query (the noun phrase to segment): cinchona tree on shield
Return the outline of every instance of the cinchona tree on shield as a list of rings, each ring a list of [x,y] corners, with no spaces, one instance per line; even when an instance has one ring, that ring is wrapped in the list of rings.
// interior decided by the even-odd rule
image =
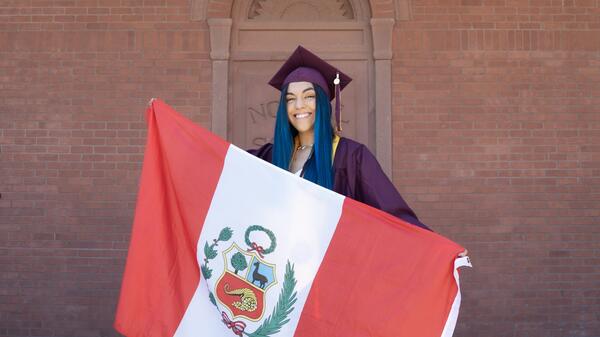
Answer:
[[[231,264],[232,266],[235,270],[235,274],[237,275],[238,271],[242,271],[246,269],[247,267],[247,262],[243,254],[239,252],[237,252],[232,256],[231,260]]]

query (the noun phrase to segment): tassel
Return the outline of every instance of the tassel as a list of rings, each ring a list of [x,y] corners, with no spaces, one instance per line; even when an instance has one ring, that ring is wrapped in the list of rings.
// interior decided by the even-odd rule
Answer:
[[[342,131],[341,122],[341,99],[340,94],[341,96],[340,83],[339,72],[336,72],[336,77],[333,82],[335,87],[335,111],[336,123],[337,131],[340,132]]]

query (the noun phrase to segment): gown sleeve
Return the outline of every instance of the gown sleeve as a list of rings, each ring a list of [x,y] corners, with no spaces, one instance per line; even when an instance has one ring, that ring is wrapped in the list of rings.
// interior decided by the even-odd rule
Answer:
[[[256,149],[248,149],[247,152],[266,161],[270,163],[272,159],[272,149],[273,145],[270,143],[268,143]]]
[[[372,153],[363,144],[358,151],[357,161],[358,166],[356,175],[357,199],[362,202],[391,214],[407,222],[429,230],[431,229],[420,221],[414,212],[408,205],[384,172],[380,165]]]

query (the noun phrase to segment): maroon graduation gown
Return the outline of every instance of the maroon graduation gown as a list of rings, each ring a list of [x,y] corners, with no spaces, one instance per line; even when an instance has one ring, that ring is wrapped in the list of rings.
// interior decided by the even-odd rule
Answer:
[[[389,213],[407,222],[429,230],[417,217],[401,196],[395,187],[383,171],[373,154],[364,145],[350,139],[341,137],[339,141],[333,162],[334,180],[334,191]],[[257,149],[247,151],[268,162],[272,162],[272,144],[268,143]]]

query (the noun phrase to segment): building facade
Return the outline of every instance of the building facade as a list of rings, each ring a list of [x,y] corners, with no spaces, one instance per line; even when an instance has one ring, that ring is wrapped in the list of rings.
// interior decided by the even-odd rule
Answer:
[[[187,116],[241,147],[255,147],[269,141],[278,93],[265,83],[274,70],[300,43],[349,73],[355,79],[343,94],[343,133],[370,146],[404,197],[428,226],[468,248],[475,268],[462,272],[463,304],[455,336],[600,337],[600,1],[593,0],[0,0],[0,273],[0,336],[117,336],[112,325],[128,244],[145,141],[143,112],[150,97],[160,97]]]

